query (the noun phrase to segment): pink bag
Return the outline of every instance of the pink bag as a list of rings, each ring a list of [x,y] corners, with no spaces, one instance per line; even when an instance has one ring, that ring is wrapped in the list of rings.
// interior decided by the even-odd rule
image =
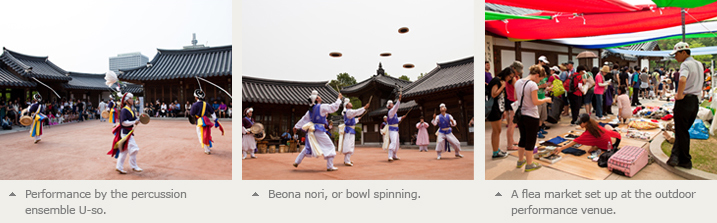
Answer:
[[[608,170],[630,177],[634,176],[635,174],[647,165],[649,157],[647,149],[642,148],[633,146],[624,146],[613,155],[612,155],[608,161]]]

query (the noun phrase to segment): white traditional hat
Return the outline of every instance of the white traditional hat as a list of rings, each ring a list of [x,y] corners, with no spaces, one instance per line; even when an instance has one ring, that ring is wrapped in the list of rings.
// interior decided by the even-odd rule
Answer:
[[[439,106],[439,108],[444,107],[446,107],[444,103],[441,103]]]
[[[392,100],[388,100],[386,106],[390,105],[389,104],[393,105],[394,104]]]
[[[194,96],[200,99],[204,99],[205,97],[205,93],[200,89],[196,89],[194,92]]]
[[[318,96],[318,91],[314,90],[312,90],[312,92],[310,96],[311,105],[314,105]]]
[[[253,112],[253,108],[251,106],[249,109],[248,107],[244,113],[247,114],[250,112]]]

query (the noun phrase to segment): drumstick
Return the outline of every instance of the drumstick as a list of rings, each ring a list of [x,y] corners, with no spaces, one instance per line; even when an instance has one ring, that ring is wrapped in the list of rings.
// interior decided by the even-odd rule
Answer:
[[[368,113],[368,110],[365,110],[363,114],[362,114],[357,118],[360,118],[364,115]],[[370,100],[369,98],[368,103],[370,103],[372,99],[373,95],[371,95]]]
[[[408,115],[413,108],[413,107],[410,109],[409,110],[405,115],[406,117]],[[402,120],[403,122],[403,118],[400,122],[399,120],[399,125]]]

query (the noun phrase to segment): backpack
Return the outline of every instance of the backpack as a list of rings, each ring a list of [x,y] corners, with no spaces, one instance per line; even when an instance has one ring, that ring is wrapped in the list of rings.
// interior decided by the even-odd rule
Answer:
[[[558,78],[560,77],[556,77],[555,79],[554,77],[552,88],[553,96],[557,96],[564,95],[565,91],[565,89],[563,85],[563,82]]]
[[[568,93],[572,93],[576,91],[577,90],[577,86],[574,82],[575,77],[579,75],[580,74],[573,73],[572,75],[568,77],[563,85],[565,89],[568,89]]]

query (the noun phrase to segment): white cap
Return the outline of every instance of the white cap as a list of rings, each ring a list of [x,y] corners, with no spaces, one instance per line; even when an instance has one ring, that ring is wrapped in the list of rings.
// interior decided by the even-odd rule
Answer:
[[[252,109],[251,107],[247,109],[245,113],[246,114],[251,113],[249,112],[253,112],[253,107]]]
[[[439,106],[439,108],[444,107],[446,107],[444,103],[441,103]]]
[[[311,101],[311,105],[314,105],[317,97],[318,97],[318,91],[314,90],[313,90],[310,96]]]
[[[388,117],[385,115],[382,117],[385,119]]]
[[[687,43],[683,42],[677,42],[679,43],[675,44],[674,49],[670,54],[672,56],[673,56],[678,52],[684,50],[690,50],[689,45]]]
[[[350,99],[348,98],[344,98],[343,102],[344,114],[347,108],[345,107],[350,103]]]
[[[390,105],[389,104],[393,105],[394,104],[392,100],[388,100],[386,106]]]
[[[546,56],[540,56],[538,60],[547,63],[545,64],[549,64],[549,61],[548,61]]]
[[[549,69],[556,71],[557,72],[561,72],[560,68],[558,66],[554,66]]]

